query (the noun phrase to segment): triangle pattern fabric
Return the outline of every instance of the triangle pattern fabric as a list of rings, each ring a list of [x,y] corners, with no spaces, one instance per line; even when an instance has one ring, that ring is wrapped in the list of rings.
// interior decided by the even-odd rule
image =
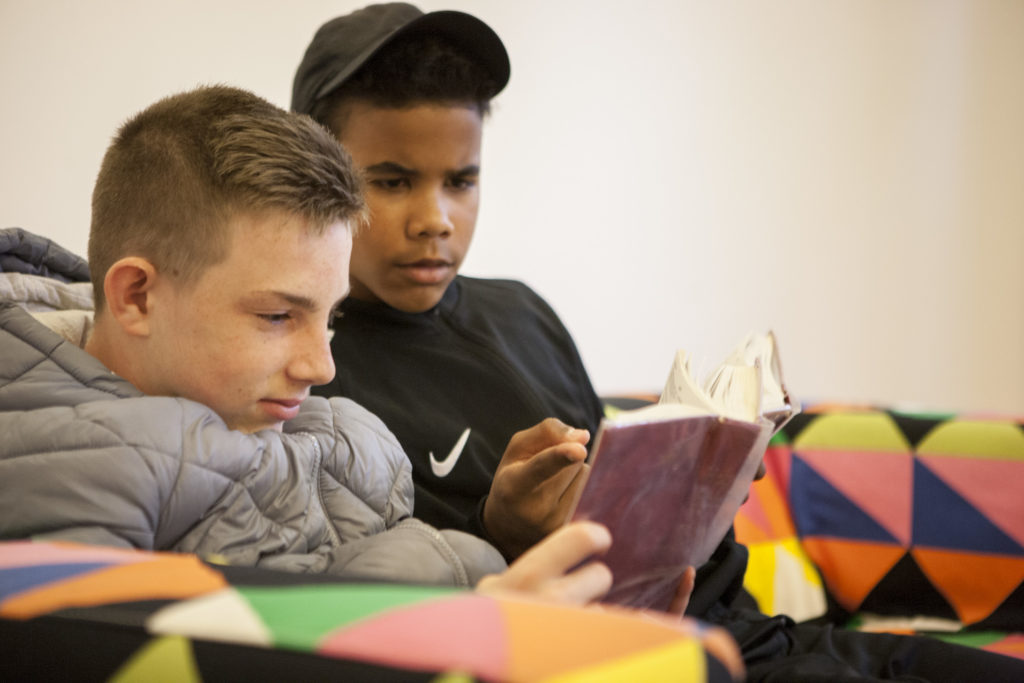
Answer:
[[[797,621],[819,617],[827,611],[827,603],[823,587],[817,571],[795,538],[774,545],[776,571],[773,576],[774,614],[785,614]]]
[[[1024,580],[1024,558],[1017,558],[982,554],[974,552],[961,552],[917,547],[911,551],[920,568],[954,608],[963,624],[973,624],[989,616]],[[985,576],[985,581],[979,581],[978,576]]]
[[[191,638],[218,640],[268,647],[273,644],[269,630],[244,597],[233,587],[221,591],[189,600],[177,602],[158,610],[146,620],[146,628],[153,633],[176,634],[188,634]]]
[[[710,680],[705,653],[694,641],[678,641],[659,647],[648,649],[613,660],[590,666],[583,666],[568,673],[543,679],[551,683],[618,683],[622,681],[654,681],[665,680],[669,671],[672,680],[689,681],[701,681]]]
[[[918,546],[1011,555],[1024,555],[1024,548],[990,521],[920,461],[915,460],[913,545]]]
[[[928,415],[903,413],[891,411],[894,423],[907,440],[912,449],[917,449],[918,445],[944,421],[950,419],[954,415],[945,413]]]
[[[936,588],[918,565],[911,553],[907,553],[892,567],[865,598],[859,607],[860,611],[877,614],[902,616],[911,615],[926,615],[955,622],[959,618],[954,608]]]
[[[4,604],[5,599],[36,587],[70,578],[108,566],[107,563],[94,563],[43,565],[6,568],[0,568],[0,615],[5,615]]]
[[[985,628],[1019,632],[1024,636],[1022,629],[1022,623],[1024,623],[1024,581],[996,608],[993,614],[983,619],[974,626],[978,628]]]
[[[151,640],[140,648],[110,679],[110,683],[130,683],[138,681],[174,681],[182,683],[202,683],[202,678],[195,660],[191,644],[189,640],[180,636],[166,636]]]
[[[465,593],[454,588],[393,584],[312,584],[296,586],[266,588],[258,587],[241,587],[237,589],[270,630],[275,644],[314,650],[322,639],[337,629],[392,609],[400,609],[425,601],[443,599],[452,596],[463,597]]]
[[[316,650],[322,654],[368,660],[376,663],[402,668],[451,669],[453,661],[459,661],[461,668],[489,680],[507,680],[507,665],[506,634],[501,611],[492,598],[466,593],[453,597],[426,601],[403,608],[386,610],[377,616],[348,624],[323,638]]]
[[[764,462],[766,469],[766,480],[775,481],[780,491],[784,492],[788,495],[790,483],[791,458],[792,452],[789,447],[772,447],[767,450],[765,455]]]
[[[910,443],[897,426],[891,416],[881,411],[864,411],[828,414],[823,415],[808,425],[793,441],[793,450],[798,451],[806,449],[840,449],[876,451],[911,452]]]
[[[790,499],[793,517],[799,536],[826,536],[896,545],[900,544],[899,540],[807,464],[797,453],[792,458]]]
[[[887,531],[905,547],[909,547],[911,538],[911,500],[907,493],[912,490],[913,461],[910,452],[813,450],[801,449],[798,456],[848,499]]]
[[[771,526],[762,500],[769,484],[762,486],[762,482],[755,482],[751,487],[748,499],[740,507],[734,522],[734,530],[743,543],[767,541],[773,537],[771,533]]]
[[[803,544],[806,552],[821,572],[832,594],[844,609],[854,612],[877,584],[904,555],[906,551],[901,546],[819,537],[810,538],[804,537]]]
[[[933,457],[927,456],[918,458],[928,469],[1002,531],[1024,548],[1024,461],[996,460],[984,460],[946,456]]]
[[[1024,460],[1024,425],[1012,422],[971,420],[962,419],[948,421],[937,426],[918,446],[918,452],[927,455],[949,455],[982,459],[1003,459],[1020,461]]]
[[[4,613],[17,617],[27,618],[66,607],[87,606],[141,600],[188,598],[222,589],[226,586],[226,581],[220,573],[204,565],[195,555],[149,554],[145,562],[123,563],[84,573],[19,593],[4,602]]]
[[[611,606],[598,612],[527,601],[500,599],[501,609],[505,619],[509,652],[509,665],[505,675],[507,680],[545,680],[549,677],[590,670],[615,663],[624,664],[641,660],[650,653],[683,642],[682,633],[673,626],[668,626],[656,620],[637,619],[633,612]],[[645,680],[639,674],[614,680]],[[552,634],[549,638],[537,637],[542,633]]]
[[[0,546],[0,569],[15,567],[66,564],[117,564],[149,561],[169,554],[168,553],[150,552],[131,549],[84,545],[68,542],[14,541],[4,541]]]

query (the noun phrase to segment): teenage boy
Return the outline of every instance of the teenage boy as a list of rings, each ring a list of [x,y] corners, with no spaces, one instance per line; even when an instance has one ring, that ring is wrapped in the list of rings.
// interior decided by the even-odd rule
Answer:
[[[492,540],[511,558],[563,522],[588,439],[601,417],[601,407],[571,339],[556,315],[536,294],[519,282],[475,279],[457,275],[474,231],[478,208],[482,122],[491,100],[509,80],[509,60],[499,37],[482,21],[460,12],[422,12],[410,4],[373,5],[327,22],[317,31],[295,75],[292,109],[312,115],[338,136],[366,177],[370,227],[354,237],[350,293],[330,347],[340,367],[335,380],[315,393],[352,397],[383,418],[413,461],[418,516],[438,526],[465,529]],[[726,626],[740,642],[751,680],[860,680],[907,675],[903,680],[979,680],[1014,680],[1024,666],[1018,661],[929,639],[839,632],[795,624],[785,616],[772,617],[738,606],[747,554],[729,535],[701,571],[687,611]],[[549,417],[531,432],[520,432]]]
[[[57,539],[218,556],[233,564],[384,579],[526,591],[569,602],[586,602],[603,593],[610,581],[607,568],[593,561],[571,569],[608,546],[607,531],[596,525],[580,525],[507,570],[499,552],[481,540],[460,532],[440,531],[412,518],[412,487],[406,455],[380,420],[347,399],[306,399],[310,386],[329,381],[334,371],[327,335],[338,304],[348,293],[351,238],[364,210],[360,182],[340,144],[307,117],[290,114],[249,93],[226,87],[207,87],[166,98],[126,122],[106,153],[95,187],[89,249],[96,313],[56,312],[59,336],[11,300],[0,305],[0,538]]]
[[[292,107],[322,122],[339,137],[364,173],[372,228],[357,236],[353,248],[351,297],[341,306],[344,316],[332,346],[335,358],[358,358],[357,362],[340,366],[334,382],[313,392],[351,397],[384,418],[413,461],[417,516],[441,528],[464,529],[492,541],[511,559],[562,524],[586,451],[585,446],[603,411],[572,339],[553,310],[523,283],[456,276],[475,230],[479,197],[481,126],[491,98],[506,85],[509,75],[509,60],[498,36],[478,19],[455,11],[424,14],[409,4],[372,5],[323,25],[310,45],[295,80]],[[537,430],[511,436],[539,423]]]

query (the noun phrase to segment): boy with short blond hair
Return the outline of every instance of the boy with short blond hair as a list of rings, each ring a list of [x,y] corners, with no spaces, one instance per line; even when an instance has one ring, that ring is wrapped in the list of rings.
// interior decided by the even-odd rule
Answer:
[[[604,565],[580,562],[608,547],[607,531],[596,525],[578,525],[508,571],[496,549],[467,534],[438,530],[412,518],[412,489],[408,462],[397,441],[377,418],[348,399],[307,399],[310,386],[328,381],[335,371],[328,344],[335,309],[349,291],[348,268],[352,233],[363,212],[360,181],[342,147],[312,119],[283,111],[246,91],[215,85],[164,98],[125,123],[105,156],[96,186],[89,255],[98,306],[93,324],[85,311],[58,312],[60,336],[12,301],[0,303],[0,528],[0,539],[33,538],[194,553],[239,565],[377,579],[521,590],[571,602],[587,602],[607,589],[610,578]]]

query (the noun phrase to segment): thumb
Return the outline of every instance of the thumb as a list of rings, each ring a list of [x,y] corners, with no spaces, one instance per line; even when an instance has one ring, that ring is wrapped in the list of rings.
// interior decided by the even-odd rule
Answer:
[[[531,453],[536,453],[548,447],[567,442],[573,442],[585,445],[589,440],[590,435],[588,430],[574,428],[558,419],[552,417],[544,420],[538,424],[514,434],[509,443],[509,448],[521,449]]]
[[[544,450],[521,463],[520,475],[528,488],[532,489],[557,476],[569,468],[580,465],[585,459],[587,454],[586,450],[582,445],[570,442],[558,445]]]

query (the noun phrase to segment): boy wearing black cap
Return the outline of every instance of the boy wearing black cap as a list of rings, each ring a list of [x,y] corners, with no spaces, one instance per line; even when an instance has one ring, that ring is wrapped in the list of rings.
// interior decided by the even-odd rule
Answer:
[[[567,514],[564,507],[586,454],[584,445],[603,411],[571,338],[549,305],[519,282],[474,279],[456,275],[471,241],[478,210],[482,121],[490,100],[509,81],[509,60],[499,37],[479,19],[455,11],[424,14],[409,4],[374,5],[324,24],[310,45],[295,80],[292,109],[313,114],[343,142],[365,174],[372,226],[357,237],[353,251],[352,296],[345,304],[332,348],[336,358],[359,358],[319,392],[350,396],[384,417],[410,455],[417,484],[417,515],[446,528],[466,529],[492,541],[511,559],[561,524]]]
[[[409,4],[372,5],[326,23],[318,30],[295,76],[292,107],[319,120],[339,138],[366,175],[371,227],[356,236],[352,252],[351,291],[332,341],[332,353],[341,360],[335,380],[314,392],[351,397],[381,417],[398,438],[414,466],[417,516],[439,527],[465,529],[493,541],[507,557],[514,557],[560,524],[585,457],[585,446],[603,411],[571,338],[552,309],[523,283],[457,276],[474,231],[478,205],[482,122],[491,100],[510,78],[507,54],[494,31],[474,17],[456,12],[423,13]],[[1016,667],[1016,661],[927,639],[828,631],[738,607],[747,554],[729,535],[700,572],[687,612],[725,625],[741,644],[752,680],[852,680],[909,673],[931,680],[966,680],[984,670],[986,680],[999,680],[999,666]]]

